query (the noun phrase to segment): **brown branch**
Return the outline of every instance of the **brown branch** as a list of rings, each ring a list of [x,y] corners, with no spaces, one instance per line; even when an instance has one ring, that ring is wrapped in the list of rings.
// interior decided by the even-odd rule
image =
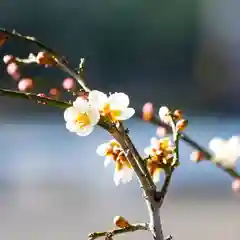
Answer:
[[[18,38],[25,41],[29,42],[36,45],[40,48],[44,50],[50,55],[52,56],[62,70],[67,73],[71,76],[77,81],[84,91],[88,92],[90,91],[88,87],[85,85],[84,81],[79,74],[70,67],[65,59],[55,51],[51,48],[47,47],[46,45],[35,38],[30,36],[25,36],[15,31],[16,30],[11,31],[5,30],[7,29],[0,28],[0,32],[5,33],[9,37]]]
[[[100,237],[106,237],[107,235],[111,235],[111,237],[115,236],[116,235],[122,234],[130,232],[133,232],[141,230],[149,231],[148,224],[144,223],[139,223],[141,224],[133,224],[124,228],[114,229],[109,231],[99,232],[94,232],[89,234],[88,237],[89,240],[93,240]]]

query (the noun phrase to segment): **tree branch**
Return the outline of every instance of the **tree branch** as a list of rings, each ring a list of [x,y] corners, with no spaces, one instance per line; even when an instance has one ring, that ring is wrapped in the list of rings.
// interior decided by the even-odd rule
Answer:
[[[11,31],[5,30],[7,29],[0,28],[0,32],[4,33],[8,35],[8,37],[18,38],[36,45],[40,48],[44,50],[51,56],[52,56],[62,70],[67,73],[71,76],[77,81],[84,91],[88,92],[90,91],[88,87],[85,85],[84,81],[79,74],[70,67],[65,59],[61,56],[55,51],[51,48],[47,47],[46,45],[35,38],[30,36],[25,36],[15,31],[16,30]]]
[[[73,105],[68,102],[62,101],[61,101],[53,99],[47,97],[43,97],[36,95],[38,94],[22,92],[18,91],[14,91],[0,88],[0,96],[6,96],[14,98],[20,98],[34,101],[38,102],[43,102],[47,103],[47,105],[51,106],[65,109]]]
[[[205,160],[211,161],[212,155],[207,149],[203,147],[191,138],[186,134],[181,132],[180,134],[179,132],[179,138],[189,145],[190,146],[203,154],[205,158]],[[168,134],[172,133],[172,128],[168,125],[161,121],[158,116],[155,115],[150,121],[147,122],[154,124],[152,125],[160,126],[166,129],[166,130]],[[215,164],[217,167],[221,169],[229,175],[234,178],[240,178],[240,173],[237,172],[236,169],[230,169],[226,168],[221,165],[217,164]],[[135,114],[140,118],[142,118],[142,112],[141,114],[140,111]]]
[[[148,224],[144,223],[139,223],[141,224],[133,224],[124,228],[109,230],[111,231],[98,232],[94,232],[89,234],[88,237],[89,240],[93,240],[100,237],[104,237],[109,234],[112,236],[113,236],[130,232],[133,232],[141,230],[149,231],[149,229]]]

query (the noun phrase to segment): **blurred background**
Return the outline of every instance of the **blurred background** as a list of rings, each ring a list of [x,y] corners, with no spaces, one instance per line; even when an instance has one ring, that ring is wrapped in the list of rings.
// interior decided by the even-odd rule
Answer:
[[[63,1],[47,0],[37,1],[23,0],[19,1],[1,0],[0,28],[15,29],[23,34],[34,36],[67,57],[73,67],[77,67],[81,56],[86,58],[84,75],[89,87],[107,92],[122,91],[130,95],[132,106],[138,110],[147,101],[153,102],[156,106],[167,105],[173,108],[183,109],[190,122],[187,133],[204,146],[215,136],[228,137],[239,134],[240,45],[239,16],[240,2],[236,0],[174,0],[170,1],[116,0],[73,0]],[[53,240],[86,239],[89,232],[109,229],[113,227],[112,219],[116,215],[123,215],[131,222],[146,221],[148,217],[136,180],[125,186],[114,187],[113,168],[103,169],[103,159],[96,155],[95,150],[99,144],[111,138],[99,128],[88,137],[82,138],[70,133],[65,129],[62,111],[46,106],[30,102],[2,97],[0,103],[0,152],[0,238],[8,240]],[[239,239],[240,216],[240,197],[232,193],[231,186],[232,179],[209,163],[195,164],[188,159],[192,149],[183,143],[181,150],[182,165],[176,172],[162,212],[163,229],[166,235],[172,234],[176,240],[228,239],[235,240]],[[34,79],[34,92],[44,92],[53,87],[61,87],[62,81],[67,75],[55,69],[36,66],[28,66],[21,69],[23,77],[30,77]],[[131,131],[131,136],[140,151],[149,144],[149,139],[155,135],[155,127],[134,118],[126,123]],[[6,54],[11,54],[21,57],[27,57],[30,52],[36,53],[40,50],[23,42],[10,40],[0,50],[1,58]],[[17,83],[6,74],[5,67],[2,61],[0,87],[16,89]],[[121,239],[151,239],[149,235],[141,232],[117,237]]]

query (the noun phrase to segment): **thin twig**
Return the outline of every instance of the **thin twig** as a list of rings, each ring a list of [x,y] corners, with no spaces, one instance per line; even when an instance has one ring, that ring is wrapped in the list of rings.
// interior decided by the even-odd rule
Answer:
[[[61,101],[53,99],[47,97],[43,97],[36,95],[38,94],[22,92],[18,91],[14,91],[0,88],[0,96],[6,96],[14,98],[19,98],[26,99],[38,102],[43,102],[50,106],[61,108],[65,109],[71,106],[72,104],[68,103],[70,102]]]
[[[104,237],[108,234],[110,233],[112,237],[113,236],[130,232],[133,232],[141,230],[149,231],[148,224],[144,223],[139,223],[141,224],[133,224],[124,228],[118,229],[114,229],[109,231],[99,232],[90,233],[88,236],[88,238],[89,240],[93,240],[100,237]]]
[[[0,32],[7,34],[10,37],[18,38],[28,42],[32,43],[36,45],[40,48],[44,50],[50,55],[52,56],[62,70],[69,74],[71,76],[77,81],[84,91],[88,92],[90,91],[88,87],[85,85],[84,81],[79,74],[70,67],[65,59],[61,56],[55,51],[51,48],[47,47],[46,45],[35,38],[30,36],[25,36],[15,31],[16,30],[11,31],[5,30],[7,29],[0,28]]]
[[[212,155],[207,149],[203,147],[190,137],[185,133],[181,132],[179,135],[180,140],[182,140],[190,146],[196,150],[204,154],[205,160],[211,161],[212,157]],[[154,125],[163,127],[164,128],[165,128],[168,134],[172,133],[172,130],[170,126],[162,122],[157,116],[153,116],[153,118],[149,121],[148,122]],[[219,164],[215,164],[217,167],[221,169],[229,175],[234,178],[240,178],[240,173],[239,173],[234,169],[230,168],[226,168]],[[140,118],[142,118],[142,116],[140,112],[137,112],[136,115],[137,116]]]

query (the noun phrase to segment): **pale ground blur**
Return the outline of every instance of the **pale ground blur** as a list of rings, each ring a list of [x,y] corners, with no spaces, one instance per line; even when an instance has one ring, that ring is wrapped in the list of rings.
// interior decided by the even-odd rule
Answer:
[[[86,239],[89,232],[111,229],[113,225],[112,220],[115,215],[122,215],[132,222],[143,222],[149,219],[136,181],[124,186],[115,187],[112,178],[112,168],[104,169],[103,160],[95,154],[96,147],[105,140],[110,140],[109,136],[98,129],[90,136],[86,138],[80,138],[66,131],[62,120],[49,119],[47,124],[9,124],[9,120],[2,120],[0,127],[1,131],[0,146],[1,153],[0,192],[0,239],[9,240],[63,240]],[[172,234],[175,240],[239,240],[240,216],[240,196],[231,193],[231,179],[209,163],[197,165],[189,161],[190,148],[182,145],[182,166],[177,170],[162,212],[163,229],[166,236]],[[220,131],[219,135],[225,137],[238,134],[239,124],[235,121],[216,119],[195,119],[188,129],[189,134],[206,146],[208,141]],[[148,145],[150,137],[154,135],[155,128],[139,122],[132,121],[128,124],[137,147],[141,149]],[[148,233],[140,232],[121,236],[116,239],[151,239]]]

